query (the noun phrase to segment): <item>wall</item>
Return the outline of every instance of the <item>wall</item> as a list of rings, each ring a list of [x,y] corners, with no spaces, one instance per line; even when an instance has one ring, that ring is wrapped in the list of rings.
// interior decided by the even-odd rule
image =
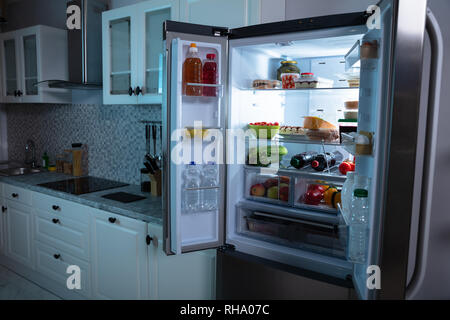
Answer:
[[[24,161],[24,148],[27,140],[31,139],[35,142],[37,158],[40,164],[44,150],[50,155],[50,163],[54,163],[56,155],[70,147],[72,143],[80,142],[88,145],[89,171],[91,175],[139,185],[140,171],[145,153],[145,127],[140,120],[160,120],[161,110],[160,106],[140,105],[141,106],[123,105],[81,104],[59,105],[23,104],[5,104],[8,120],[7,127],[8,131],[9,159]]]

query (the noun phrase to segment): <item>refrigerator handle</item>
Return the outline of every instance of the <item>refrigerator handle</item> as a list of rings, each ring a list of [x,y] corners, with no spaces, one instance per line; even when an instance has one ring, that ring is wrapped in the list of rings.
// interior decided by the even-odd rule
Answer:
[[[431,59],[430,78],[428,104],[429,109],[427,123],[427,132],[424,165],[424,179],[419,221],[419,230],[415,268],[413,276],[406,289],[406,299],[414,299],[421,287],[425,277],[429,244],[429,236],[430,222],[432,206],[435,165],[432,159],[436,159],[437,137],[439,115],[440,97],[444,54],[443,37],[437,20],[428,7],[427,12],[426,29],[430,37],[431,49]]]

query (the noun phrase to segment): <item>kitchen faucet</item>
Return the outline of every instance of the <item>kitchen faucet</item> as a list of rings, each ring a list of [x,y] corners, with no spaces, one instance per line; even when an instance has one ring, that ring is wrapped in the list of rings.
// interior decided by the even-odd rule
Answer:
[[[25,149],[25,164],[30,165],[31,165],[31,168],[36,168],[37,165],[36,160],[35,143],[30,139],[29,139],[26,144]],[[31,154],[31,160],[30,157],[30,152]]]

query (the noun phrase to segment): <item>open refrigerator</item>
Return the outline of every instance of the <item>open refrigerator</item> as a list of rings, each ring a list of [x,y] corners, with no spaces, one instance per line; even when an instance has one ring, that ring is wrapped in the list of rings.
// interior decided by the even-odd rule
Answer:
[[[179,254],[213,248],[236,251],[270,261],[311,271],[352,284],[361,299],[370,299],[382,294],[382,289],[372,290],[367,287],[367,266],[378,265],[386,275],[391,271],[383,269],[384,254],[393,259],[403,259],[402,255],[393,258],[391,248],[381,245],[395,241],[395,248],[403,244],[402,229],[409,235],[409,215],[413,190],[406,180],[414,178],[415,148],[420,90],[413,91],[405,85],[406,78],[412,86],[420,82],[421,61],[426,1],[416,1],[416,6],[409,6],[405,0],[383,0],[372,16],[366,13],[354,13],[289,21],[231,29],[167,21],[164,25],[166,86],[163,111],[164,130],[163,134],[164,228],[164,248],[167,254]],[[348,257],[349,220],[342,213],[341,206],[322,201],[312,204],[305,200],[305,192],[312,186],[322,185],[340,191],[347,177],[339,172],[337,164],[319,172],[309,167],[294,169],[288,162],[293,156],[303,152],[336,152],[344,159],[355,157],[357,175],[367,177],[369,196],[369,236],[364,263],[353,263]],[[236,132],[247,129],[250,122],[277,122],[285,126],[302,126],[304,116],[318,116],[337,126],[342,116],[345,101],[359,101],[357,129],[369,138],[369,151],[358,152],[358,141],[348,138],[341,141],[314,140],[277,134],[270,139],[247,136],[240,140]],[[214,96],[183,96],[183,63],[191,43],[195,43],[201,60],[213,52],[217,58],[217,84],[190,83],[190,85],[217,89]],[[317,87],[285,89],[277,87],[268,89],[253,88],[253,81],[259,79],[276,79],[278,66],[281,60],[296,60],[302,73],[314,73],[319,80]],[[185,186],[185,174],[189,163],[206,163],[211,157],[217,166],[217,185],[193,190]],[[249,151],[255,146],[283,146],[287,151],[279,161],[268,166],[250,165],[248,161]],[[217,199],[216,207],[193,212],[185,209],[185,193],[196,191],[200,193],[214,188]],[[394,196],[389,191],[400,177],[405,184]],[[253,186],[264,186],[265,191],[256,197]],[[190,139],[188,133],[200,128],[202,133]],[[366,43],[372,44],[370,53],[363,50]],[[402,214],[393,217],[392,210],[402,210]],[[404,140],[404,131],[412,133]],[[354,85],[355,79],[359,79],[359,86]]]

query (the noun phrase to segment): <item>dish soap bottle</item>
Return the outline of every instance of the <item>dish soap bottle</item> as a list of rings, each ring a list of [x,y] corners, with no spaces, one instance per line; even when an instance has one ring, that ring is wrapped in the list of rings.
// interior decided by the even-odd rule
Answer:
[[[49,165],[49,157],[47,153],[48,152],[44,152],[42,159],[43,161],[43,168],[48,169]]]

